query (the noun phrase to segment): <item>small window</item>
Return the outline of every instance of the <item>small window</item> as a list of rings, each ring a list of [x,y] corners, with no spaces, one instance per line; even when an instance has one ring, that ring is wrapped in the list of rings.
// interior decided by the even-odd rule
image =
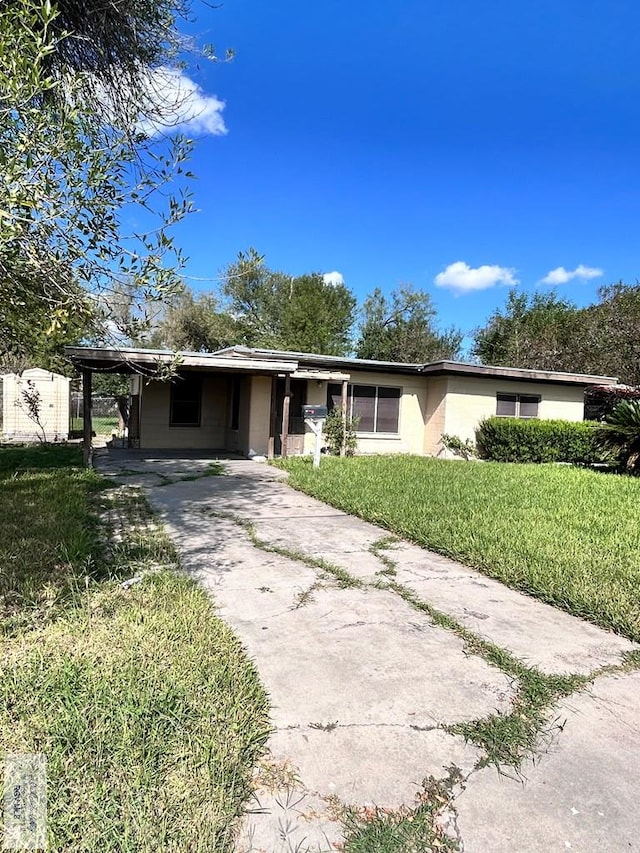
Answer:
[[[401,393],[401,388],[366,385],[348,385],[347,413],[350,418],[358,418],[357,433],[378,433],[397,434],[399,425],[399,413]],[[337,384],[329,384],[328,388],[327,403],[329,410],[341,407],[341,386]]]
[[[170,425],[180,427],[199,427],[201,414],[202,378],[196,374],[187,374],[173,381],[171,388],[170,417]]]
[[[504,394],[497,393],[497,398],[496,413],[498,417],[534,418],[538,418],[538,409],[540,400],[540,396],[528,395]]]

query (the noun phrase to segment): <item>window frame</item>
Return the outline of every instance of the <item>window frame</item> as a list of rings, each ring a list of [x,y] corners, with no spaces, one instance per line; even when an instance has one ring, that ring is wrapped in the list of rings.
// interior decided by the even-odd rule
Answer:
[[[173,429],[193,429],[201,427],[202,411],[203,381],[203,377],[195,372],[182,376],[178,379],[171,382],[170,389],[169,427]],[[176,390],[179,388],[186,389],[187,386],[181,384],[187,382],[197,384],[198,394],[190,399],[177,400],[178,403],[197,403],[197,421],[176,421],[175,417],[174,408],[176,401]]]
[[[358,382],[349,382],[347,390],[347,416],[351,421],[354,416],[353,409],[354,399],[358,399],[354,392],[354,388],[361,388],[372,389],[374,405],[373,412],[373,429],[361,429],[359,423],[355,429],[356,434],[365,437],[397,437],[401,434],[400,429],[401,400],[403,395],[403,386],[391,386]],[[381,390],[397,392],[397,397],[393,396],[388,399],[397,399],[397,427],[395,431],[386,431],[378,430],[378,406]],[[331,387],[340,388],[339,383],[328,383],[327,389],[328,403],[329,410],[335,408],[330,391]]]
[[[530,420],[539,419],[539,408],[541,401],[541,395],[537,394],[516,393],[504,392],[496,392],[496,417],[505,418],[512,418]],[[513,399],[515,406],[514,414],[500,414],[498,409],[501,398],[504,402],[507,398],[510,402]],[[526,403],[530,403],[535,402],[536,406],[536,415],[525,415],[521,414],[521,405],[524,397]]]

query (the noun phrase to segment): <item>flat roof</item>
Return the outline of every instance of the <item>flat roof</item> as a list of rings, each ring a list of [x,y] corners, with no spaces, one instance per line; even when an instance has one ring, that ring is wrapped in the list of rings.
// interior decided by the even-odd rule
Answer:
[[[235,346],[219,351],[219,353],[235,354],[239,357],[259,358],[257,357],[290,358],[297,360],[301,366],[329,367],[416,374],[421,373],[431,375],[472,375],[529,381],[587,385],[617,385],[617,378],[559,371],[537,370],[477,364],[447,360],[420,364],[385,361],[276,350]]]
[[[479,365],[468,363],[443,360],[423,365],[421,372],[430,375],[467,375],[488,376],[496,378],[514,379],[535,382],[550,382],[564,384],[595,385],[617,385],[617,378],[613,377],[557,371],[537,370],[487,365]]]
[[[177,361],[178,368],[211,369],[228,372],[236,371],[262,373],[292,373],[310,368],[351,371],[356,370],[432,376],[459,375],[499,378],[508,380],[589,386],[594,385],[610,386],[618,383],[614,377],[565,372],[527,369],[476,364],[446,360],[422,364],[395,362],[237,346],[222,349],[212,353],[174,352],[166,350],[104,347],[81,347],[65,347],[65,353],[77,367],[116,372],[152,374],[154,368]]]
[[[65,353],[77,367],[111,372],[152,374],[158,367],[175,363],[177,368],[204,369],[212,369],[231,372],[244,371],[256,373],[293,373],[297,368],[297,362],[271,359],[243,359],[222,355],[206,353],[177,352],[162,350],[129,348],[85,347],[65,347]]]

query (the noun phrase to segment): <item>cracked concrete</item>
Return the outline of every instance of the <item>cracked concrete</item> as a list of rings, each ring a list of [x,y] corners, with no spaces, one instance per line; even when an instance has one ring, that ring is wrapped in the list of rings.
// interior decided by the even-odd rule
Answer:
[[[244,460],[226,461],[227,476],[207,477],[204,472],[211,459],[131,456],[123,454],[98,457],[97,466],[121,483],[144,485],[178,547],[184,567],[210,591],[220,614],[233,628],[255,661],[273,704],[269,762],[288,769],[276,783],[257,773],[255,795],[238,840],[238,853],[333,850],[343,837],[334,804],[410,806],[425,777],[445,778],[447,766],[459,767],[466,781],[451,815],[443,815],[466,853],[539,852],[552,850],[609,851],[636,849],[639,826],[632,802],[640,765],[640,737],[635,710],[640,700],[639,675],[598,678],[593,692],[565,699],[556,712],[568,720],[551,752],[525,768],[526,783],[499,775],[493,767],[475,770],[481,751],[442,729],[448,724],[508,711],[515,687],[506,675],[477,656],[466,654],[463,642],[392,592],[371,586],[383,578],[384,562],[372,552],[388,533],[287,488],[281,471]],[[379,552],[394,562],[397,582],[477,634],[548,673],[590,673],[604,665],[618,665],[634,644],[521,594],[452,561],[401,541]],[[365,583],[361,587],[342,588],[339,578],[300,560],[254,546],[247,524],[266,546],[330,562]],[[198,480],[166,483],[184,476],[202,476]],[[121,477],[118,466],[141,472]]]
[[[521,779],[498,774],[495,768],[486,768],[478,773],[457,800],[458,826],[465,843],[465,853],[526,853],[578,851],[582,853],[617,853],[640,850],[640,819],[638,813],[638,780],[640,776],[640,671],[620,676],[608,676],[598,679],[591,690],[568,698],[557,707],[556,716],[564,726],[547,753],[523,766]]]

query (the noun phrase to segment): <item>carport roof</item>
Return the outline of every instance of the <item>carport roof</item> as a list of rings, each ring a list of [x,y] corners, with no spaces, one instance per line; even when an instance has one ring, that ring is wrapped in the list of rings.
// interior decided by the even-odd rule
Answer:
[[[298,367],[297,362],[272,358],[255,359],[249,358],[244,359],[224,354],[212,353],[177,353],[165,350],[125,348],[87,347],[65,347],[65,353],[75,366],[102,372],[152,374],[162,367],[173,365],[178,369],[185,368],[196,370],[206,370],[211,369],[224,372],[243,372],[273,374],[294,372]]]

